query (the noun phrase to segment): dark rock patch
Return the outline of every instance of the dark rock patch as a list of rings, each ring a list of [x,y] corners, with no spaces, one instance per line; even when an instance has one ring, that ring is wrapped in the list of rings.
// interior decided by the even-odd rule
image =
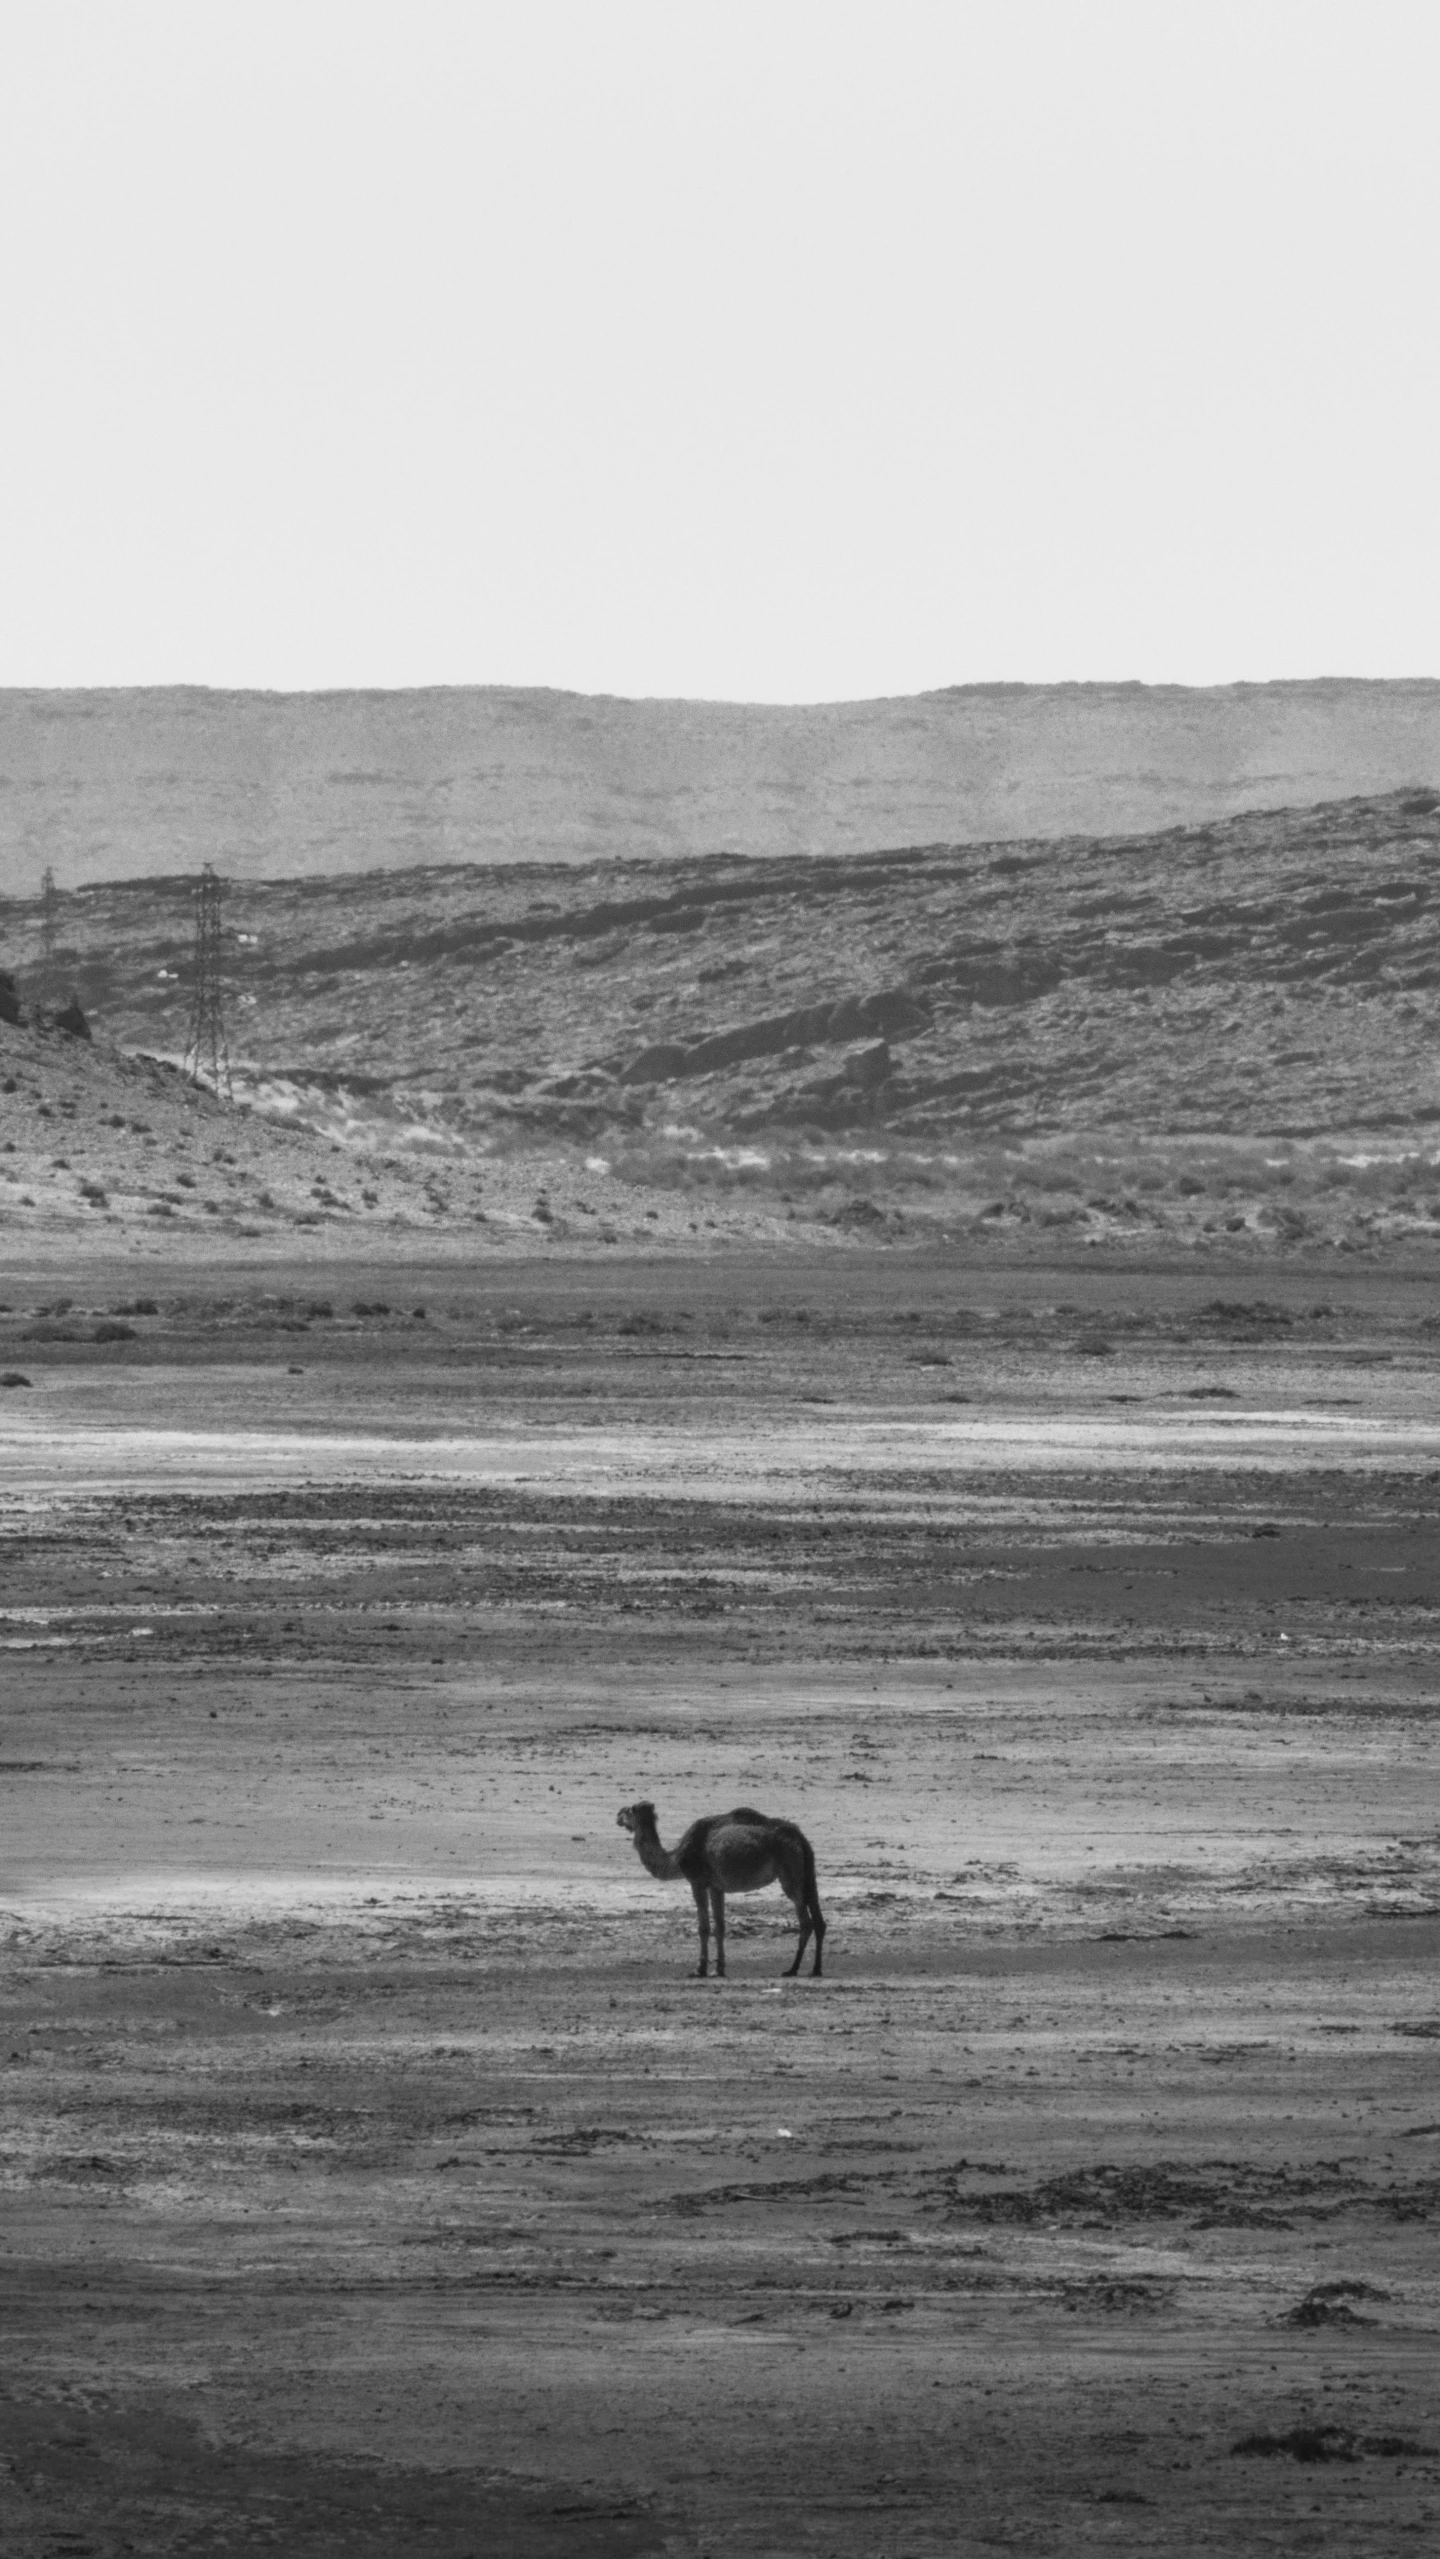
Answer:
[[[624,1071],[624,1083],[665,1081],[698,1076],[793,1049],[852,1041],[881,1034],[877,1047],[885,1051],[885,1037],[915,1033],[930,1026],[929,1006],[903,989],[891,989],[769,1016],[715,1033],[687,1045],[678,1041],[654,1043],[642,1050]]]
[[[1232,2446],[1232,2454],[1238,2456],[1287,2457],[1306,2464],[1333,2462],[1352,2463],[1360,2458],[1353,2432],[1349,2429],[1331,2424],[1292,2427],[1284,2433],[1255,2432],[1243,2437]]]

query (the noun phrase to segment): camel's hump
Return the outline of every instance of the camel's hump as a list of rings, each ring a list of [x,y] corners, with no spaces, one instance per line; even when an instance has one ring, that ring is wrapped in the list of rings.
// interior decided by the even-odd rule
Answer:
[[[762,1830],[790,1839],[803,1846],[804,1834],[794,1822],[761,1811],[751,1806],[740,1806],[719,1814],[702,1817],[686,1829],[676,1853],[682,1862],[689,1854],[702,1850],[707,1839],[714,1831],[733,1825]]]

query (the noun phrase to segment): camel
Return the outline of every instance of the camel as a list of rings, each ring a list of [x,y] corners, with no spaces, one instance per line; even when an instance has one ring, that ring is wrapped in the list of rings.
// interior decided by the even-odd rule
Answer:
[[[699,1819],[688,1828],[674,1851],[666,1851],[659,1838],[654,1804],[643,1800],[618,1812],[618,1825],[630,1833],[645,1869],[660,1880],[682,1877],[689,1882],[696,1905],[700,1938],[699,1978],[708,1975],[712,1911],[716,1944],[716,1976],[725,1976],[725,1893],[757,1891],[777,1880],[795,1910],[800,1932],[795,1956],[784,1977],[796,1976],[812,1931],[816,1942],[811,1978],[820,1978],[826,1922],[819,1902],[814,1854],[808,1839],[795,1823],[745,1807]]]

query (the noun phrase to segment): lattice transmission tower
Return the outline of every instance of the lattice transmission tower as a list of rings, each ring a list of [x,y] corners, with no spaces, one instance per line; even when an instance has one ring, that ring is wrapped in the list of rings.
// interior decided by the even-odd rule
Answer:
[[[47,864],[42,875],[40,907],[41,957],[41,983],[43,992],[48,998],[53,992],[55,978],[59,899],[52,865]]]
[[[217,1093],[231,1099],[232,1091],[225,1021],[221,953],[223,883],[209,862],[205,863],[195,888],[194,985],[190,1027],[184,1059],[185,1069],[195,1083],[207,1081]]]

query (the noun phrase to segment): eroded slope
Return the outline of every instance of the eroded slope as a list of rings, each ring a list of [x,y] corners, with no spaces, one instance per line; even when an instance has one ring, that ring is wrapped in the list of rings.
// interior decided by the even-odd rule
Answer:
[[[1232,1249],[1430,1239],[1437,1231],[1432,1139],[1440,1118],[1440,796],[1420,790],[1306,810],[1261,812],[1165,835],[999,846],[937,846],[862,857],[436,868],[234,888],[227,904],[230,1027],[239,1091],[272,1115],[303,1115],[351,1151],[404,1164],[431,1147],[468,1166],[537,1156],[649,1186],[660,1218],[675,1191],[747,1189],[803,1221],[1019,1227],[1042,1222],[1107,1239],[1154,1229]],[[67,899],[53,974],[123,1047],[181,1053],[191,994],[189,883],[153,879]],[[33,904],[6,918],[23,988],[37,983],[39,916]]]

